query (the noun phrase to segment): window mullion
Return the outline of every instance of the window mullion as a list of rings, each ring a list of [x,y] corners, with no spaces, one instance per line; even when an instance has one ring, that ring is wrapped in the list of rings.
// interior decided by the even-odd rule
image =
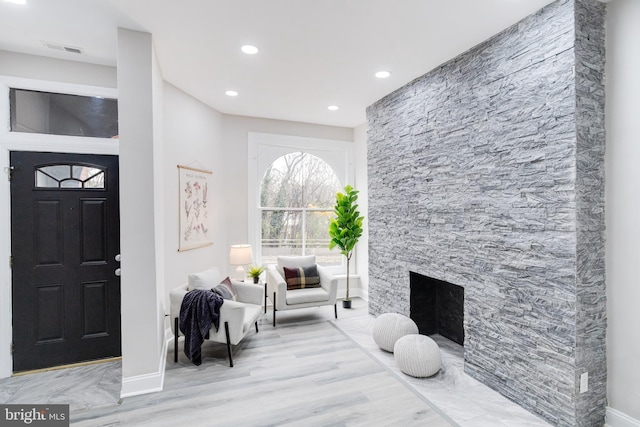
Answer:
[[[306,256],[306,209],[301,209],[302,215],[302,237],[301,235],[302,241],[302,254]]]

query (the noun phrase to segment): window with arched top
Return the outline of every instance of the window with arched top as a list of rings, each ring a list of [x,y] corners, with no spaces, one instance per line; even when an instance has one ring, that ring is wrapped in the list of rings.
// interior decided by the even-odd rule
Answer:
[[[328,249],[330,239],[328,232],[329,224],[334,215],[335,195],[342,187],[340,180],[331,166],[319,157],[302,151],[297,151],[280,156],[267,167],[260,185],[261,237],[261,264],[274,263],[278,255],[316,255],[317,262],[324,265],[339,265],[343,262],[339,251]]]

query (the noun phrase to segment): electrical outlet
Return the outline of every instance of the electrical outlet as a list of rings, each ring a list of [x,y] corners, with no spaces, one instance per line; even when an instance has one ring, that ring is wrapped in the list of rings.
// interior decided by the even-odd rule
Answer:
[[[585,372],[581,374],[580,381],[580,393],[584,393],[588,391],[588,372]]]

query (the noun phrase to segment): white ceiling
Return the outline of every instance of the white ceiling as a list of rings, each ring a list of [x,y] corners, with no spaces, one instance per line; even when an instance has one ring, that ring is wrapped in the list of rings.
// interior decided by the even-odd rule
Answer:
[[[19,6],[0,0],[0,50],[12,51],[112,66],[117,64],[117,26],[152,33],[164,79],[222,113],[352,127],[365,123],[365,108],[392,91],[495,34],[551,2],[547,0],[193,0],[27,0],[27,5]],[[61,52],[45,47],[43,41],[82,48],[83,54]],[[241,53],[240,46],[247,43],[257,45],[261,52],[252,56]],[[383,80],[373,77],[378,70],[392,71],[391,77]],[[229,89],[237,90],[240,95],[232,99],[223,93]],[[339,105],[339,111],[328,111],[327,105]]]

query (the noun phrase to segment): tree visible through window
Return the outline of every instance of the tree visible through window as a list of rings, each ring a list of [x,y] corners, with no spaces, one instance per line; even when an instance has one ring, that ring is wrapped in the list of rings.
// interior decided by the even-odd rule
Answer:
[[[336,192],[340,190],[341,184],[332,168],[321,159],[308,153],[293,152],[276,159],[267,169],[261,183],[260,203],[261,217],[261,242],[262,264],[275,263],[277,255],[316,255],[317,262],[326,265],[340,265],[342,261],[339,251],[328,249],[329,240],[328,227],[333,214]]]

